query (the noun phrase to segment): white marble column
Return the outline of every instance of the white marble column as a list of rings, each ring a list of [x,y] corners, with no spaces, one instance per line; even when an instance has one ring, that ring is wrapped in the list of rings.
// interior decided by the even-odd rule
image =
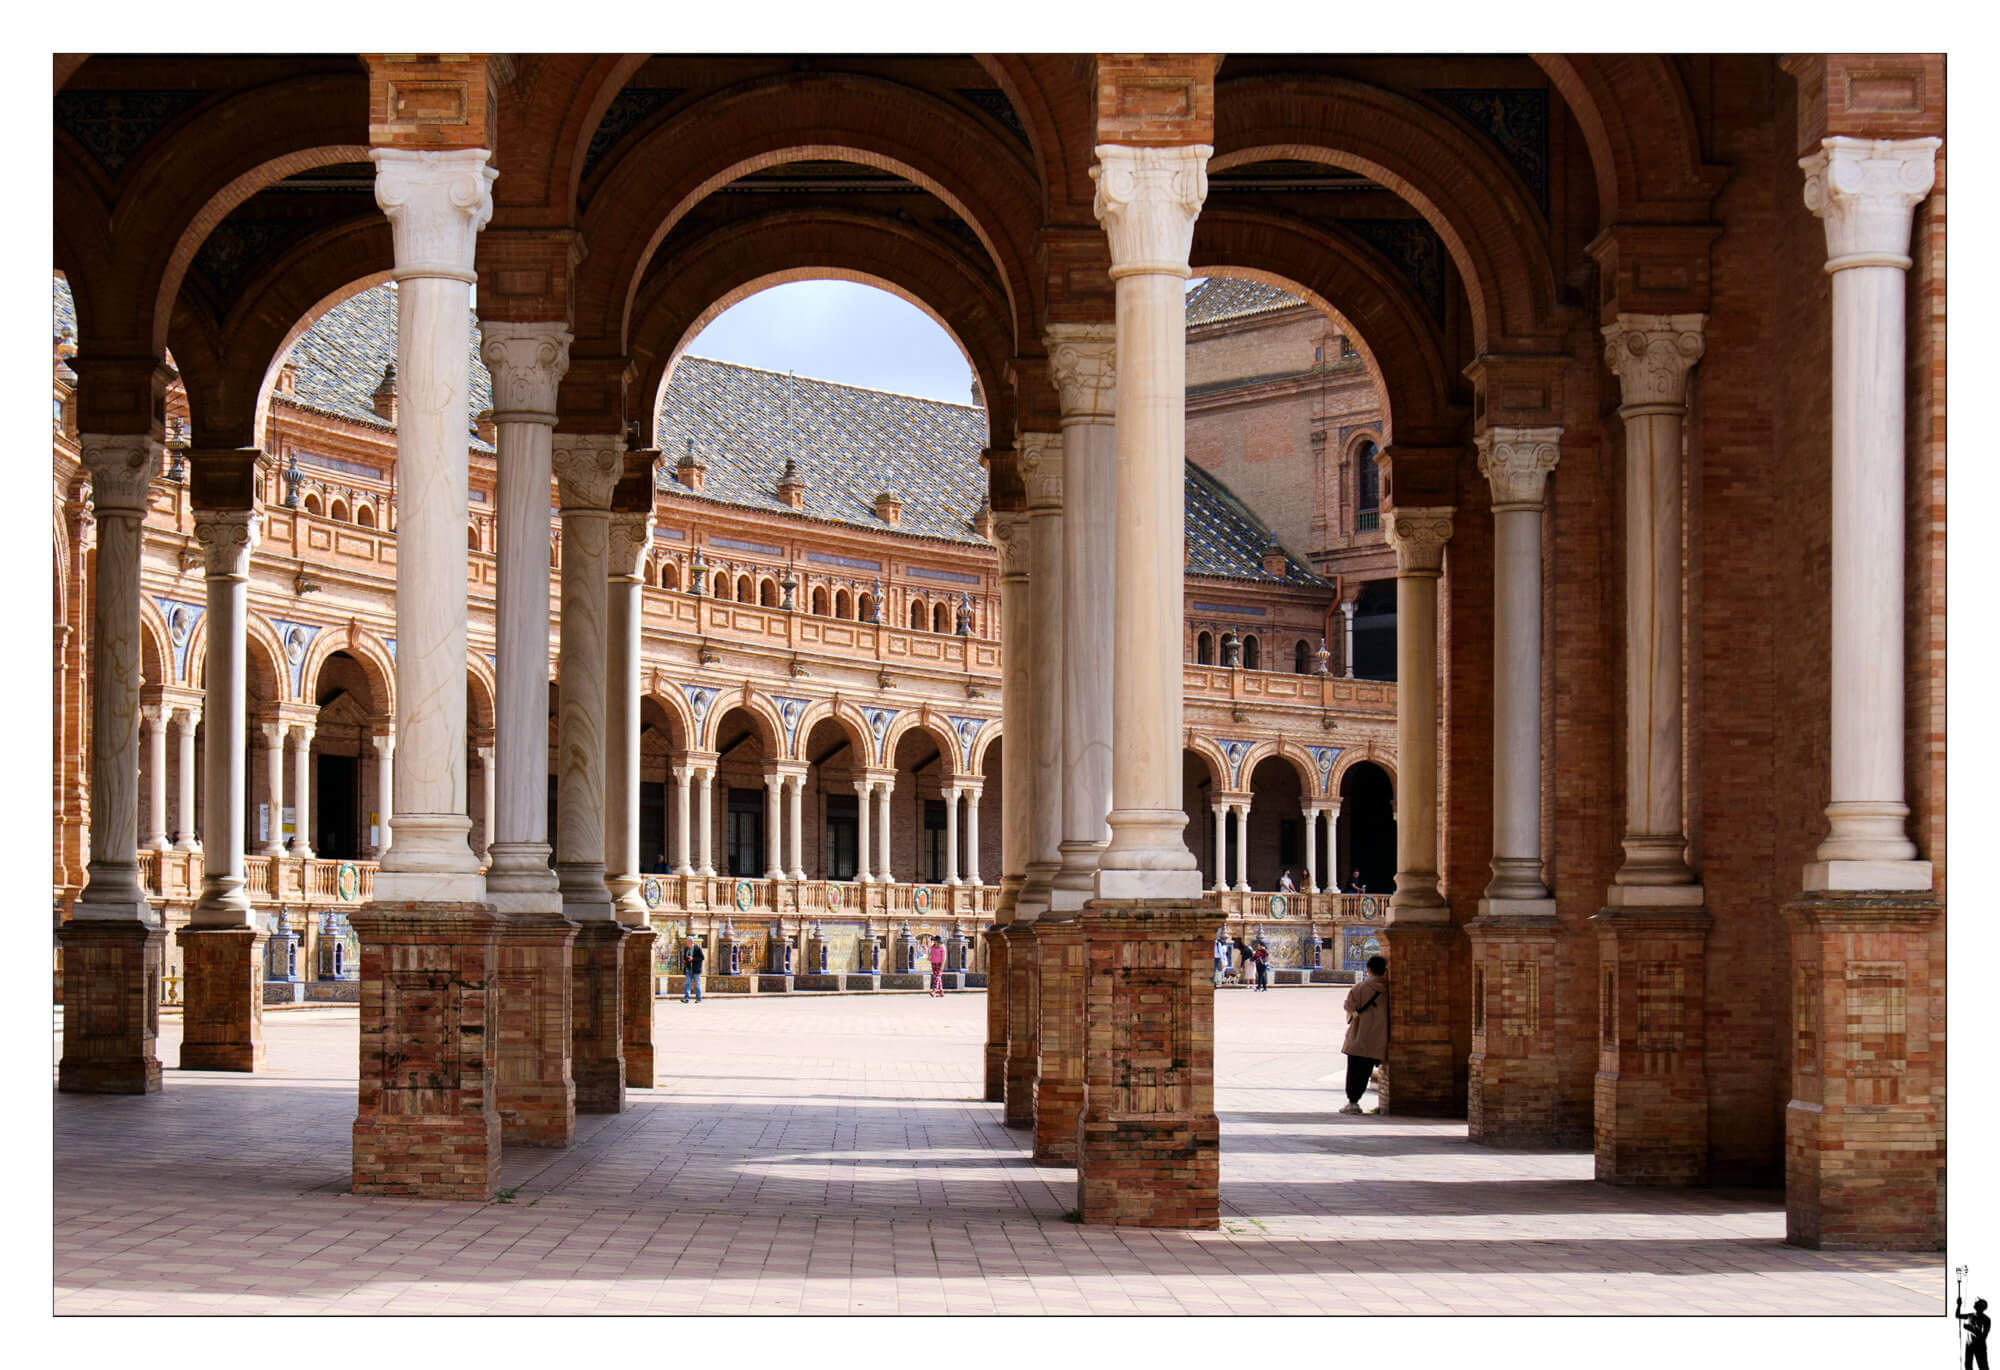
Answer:
[[[1609,907],[1701,907],[1704,895],[1688,862],[1683,810],[1682,629],[1683,620],[1682,473],[1687,376],[1703,353],[1704,314],[1668,316],[1623,314],[1603,329],[1606,363],[1621,381],[1625,430],[1626,532],[1627,740],[1625,857],[1606,899]]]
[[[621,512],[611,514],[607,587],[608,672],[606,692],[606,841],[607,882],[622,923],[641,927],[647,924],[639,857],[641,600],[645,562],[654,527],[651,513]]]
[[[167,725],[168,711],[163,704],[150,704],[140,707],[147,731],[147,773],[149,802],[148,833],[141,845],[145,849],[164,851],[172,846],[166,827],[167,765]]]
[[[1930,890],[1934,872],[1908,835],[1905,783],[1905,427],[1906,287],[1913,211],[1934,186],[1936,137],[1898,141],[1828,137],[1819,151],[1803,159],[1806,204],[1825,221],[1833,314],[1832,437],[1831,801],[1826,809],[1829,831],[1803,875],[1807,891]]]
[[[1356,607],[1355,601],[1349,600],[1340,605],[1344,623],[1344,677],[1351,679],[1355,677],[1354,658],[1354,623]]]
[[[711,878],[717,874],[713,858],[714,832],[712,799],[717,777],[713,764],[700,767],[698,777],[699,875]]]
[[[1002,781],[1002,868],[996,922],[1032,921],[1033,911],[1022,911],[1019,900],[1031,851],[1030,825],[1033,802],[1033,733],[1030,697],[1033,687],[1032,609],[1029,580],[1029,517],[1019,512],[995,512],[991,538],[998,554],[1001,606],[1003,776]]]
[[[1479,907],[1480,916],[1552,916],[1556,909],[1541,875],[1542,703],[1542,512],[1547,477],[1560,459],[1561,428],[1492,427],[1477,439],[1479,468],[1490,484],[1494,525],[1493,841],[1492,876]]]
[[[311,745],[315,729],[304,725],[295,725],[291,735],[292,751],[294,830],[290,854],[303,859],[311,859],[314,854],[310,841],[311,781]]]
[[[1247,879],[1248,859],[1248,817],[1251,806],[1247,801],[1232,805],[1235,818],[1237,839],[1234,889],[1238,892],[1248,892],[1251,888]]]
[[[1064,912],[1077,909],[1094,894],[1099,859],[1110,838],[1108,819],[1112,803],[1113,594],[1106,591],[1115,581],[1116,391],[1115,326],[1110,324],[1053,324],[1044,337],[1062,418],[1062,720],[1062,865],[1054,880],[1053,907]]]
[[[1024,758],[1032,764],[1032,781],[1029,816],[1030,851],[1018,904],[1027,918],[1046,917],[1054,906],[1054,881],[1062,865],[1064,727],[1063,614],[1066,589],[1063,561],[1063,440],[1060,434],[1021,432],[1017,438],[1019,468],[1027,493],[1032,644],[1029,677],[1029,744]],[[1092,891],[1086,888],[1068,891],[1069,908],[1079,910]]]
[[[893,784],[885,781],[879,784],[881,807],[877,832],[879,877],[882,883],[889,884],[894,883],[893,866],[891,855]]]
[[[1445,546],[1452,534],[1452,507],[1413,507],[1386,511],[1383,522],[1397,557],[1397,869],[1388,917],[1390,922],[1448,923],[1449,911],[1440,893],[1438,800],[1439,736],[1438,699],[1438,596]]]
[[[691,876],[696,872],[691,860],[690,827],[691,781],[695,769],[687,764],[672,768],[676,784],[674,873],[681,876]]]
[[[1216,877],[1215,890],[1219,892],[1229,890],[1228,865],[1227,826],[1230,806],[1222,803],[1211,803],[1215,827]]]
[[[793,774],[786,777],[789,803],[789,879],[800,881],[806,878],[802,862],[803,840],[803,794],[806,778],[804,774]]]
[[[268,813],[268,827],[259,853],[271,857],[282,857],[286,851],[282,826],[285,738],[288,730],[282,722],[264,722],[258,726],[263,743],[266,774],[265,789]]]
[[[1185,284],[1193,225],[1205,196],[1209,146],[1141,147],[1099,145],[1094,210],[1107,231],[1116,295],[1117,388],[1113,688],[1114,807],[1108,821],[1112,836],[1100,858],[1096,894],[1103,899],[1194,899],[1200,894],[1199,866],[1182,837],[1187,818],[1182,807],[1184,558]]]
[[[175,711],[173,723],[177,731],[178,832],[172,848],[178,851],[199,851],[202,845],[196,828],[196,791],[197,763],[196,732],[201,722],[202,710],[192,707],[184,707]]]
[[[553,432],[558,386],[568,368],[571,334],[557,321],[523,323],[482,321],[480,353],[492,379],[498,487],[496,581],[496,754],[498,782],[486,885],[489,902],[509,917],[557,916],[563,907],[550,857],[547,805],[548,743],[548,565]]]
[[[959,885],[958,834],[959,829],[958,814],[961,796],[958,789],[947,787],[941,791],[946,808],[946,856],[944,882],[948,887]]]
[[[1320,822],[1323,810],[1319,805],[1311,805],[1304,808],[1305,828],[1305,860],[1306,868],[1305,893],[1318,893],[1318,857]]]
[[[492,213],[490,151],[481,148],[430,152],[375,147],[376,199],[391,222],[398,299],[397,362],[400,395],[397,430],[396,732],[403,756],[395,775],[396,838],[375,881],[375,899],[382,904],[483,901],[486,886],[468,842],[466,794],[466,693],[469,352],[475,238]]]
[[[479,760],[482,786],[482,832],[483,849],[480,854],[490,864],[496,820],[497,796],[496,747],[492,745],[478,747],[476,754]]]
[[[874,788],[872,781],[863,780],[854,782],[858,803],[857,862],[856,882],[865,884],[872,882],[871,865],[871,837],[874,802],[873,796]]]
[[[561,524],[558,753],[559,757],[556,868],[566,918],[576,921],[609,920],[615,916],[606,878],[606,752],[608,647],[606,618],[611,498],[623,467],[624,440],[619,435],[555,435],[552,463],[558,486]]]
[[[390,848],[392,841],[391,828],[394,772],[393,757],[395,739],[393,729],[373,731],[369,737],[377,760],[377,810],[380,842],[377,851],[377,861]],[[278,811],[274,800],[274,814]]]
[[[976,888],[982,884],[979,868],[979,807],[983,792],[983,788],[960,791],[966,798],[966,850],[965,871],[962,883]]]
[[[260,516],[252,510],[197,510],[194,535],[204,551],[207,631],[204,669],[205,691],[204,710],[209,720],[203,771],[208,832],[203,867],[203,887],[189,919],[197,926],[249,926],[254,919],[246,885],[244,834],[247,780],[247,585],[251,556],[258,542]]]
[[[776,881],[784,878],[782,830],[783,807],[782,796],[784,776],[774,773],[765,777],[766,798],[765,813],[766,861],[765,879]]]

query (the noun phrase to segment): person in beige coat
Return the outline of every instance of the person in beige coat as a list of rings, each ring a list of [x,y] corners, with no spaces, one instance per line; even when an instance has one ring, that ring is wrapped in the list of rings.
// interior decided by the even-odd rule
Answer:
[[[1351,989],[1345,1000],[1348,1025],[1342,1048],[1347,1060],[1346,1083],[1347,1103],[1339,1112],[1353,1114],[1361,1113],[1360,1102],[1375,1069],[1385,1057],[1388,1038],[1388,999],[1390,986],[1386,977],[1387,961],[1378,954],[1366,962],[1367,977]]]

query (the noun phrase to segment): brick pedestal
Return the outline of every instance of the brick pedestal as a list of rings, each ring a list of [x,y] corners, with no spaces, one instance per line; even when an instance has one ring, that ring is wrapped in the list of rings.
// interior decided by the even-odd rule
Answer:
[[[157,1055],[158,1007],[164,952],[164,932],[135,918],[116,920],[73,919],[60,928],[64,982],[63,1047],[58,1070],[58,1088],[64,1092],[127,1094],[159,1092],[163,1075]]]
[[[568,1147],[574,1139],[576,1105],[571,1049],[573,990],[571,964],[576,925],[558,916],[531,918],[516,915],[502,921],[497,936],[498,1035],[496,1105],[505,1142],[539,1146]]]
[[[623,951],[627,930],[611,920],[579,924],[572,953],[573,1016],[572,1025],[572,1068],[576,1090],[576,1108],[579,1113],[617,1113],[623,1110],[625,1081],[623,995]]]
[[[1585,1146],[1591,1138],[1589,1115],[1560,1096],[1556,1023],[1556,919],[1539,917],[1476,918],[1465,926],[1471,956],[1472,1032],[1468,1088],[1468,1129],[1471,1140],[1497,1146]]]
[[[1787,905],[1793,977],[1792,1097],[1786,1112],[1787,1241],[1814,1248],[1943,1250],[1941,1093],[1943,1088],[1944,966],[1931,958],[1934,928],[1942,908],[1926,898],[1903,895],[1874,898],[1815,899]]]
[[[1599,933],[1600,1051],[1594,1110],[1596,1178],[1613,1184],[1702,1185],[1708,1174],[1708,1100],[1705,1061],[1705,942],[1710,920],[1702,910],[1650,910],[1629,908],[1603,911],[1592,920]]]
[[[1084,1080],[1084,978],[1082,926],[1073,919],[1032,923],[1039,967],[1039,1065],[1035,1089],[1033,1158],[1037,1163],[1074,1165]]]
[[[1004,1083],[1003,1122],[1009,1128],[1032,1128],[1034,1124],[1034,1099],[1039,1066],[1039,967],[1034,932],[1028,923],[1008,924],[1002,934],[1007,940],[1007,1015],[1008,1033]]]
[[[377,904],[350,914],[361,948],[359,1112],[353,1127],[353,1189],[355,1193],[482,1201],[493,1195],[501,1160],[500,1123],[494,1100],[496,1043],[493,1025],[498,916],[483,904]]]
[[[183,927],[174,934],[182,953],[184,976],[183,1038],[179,1066],[189,1070],[258,1071],[264,1064],[263,1015],[265,934],[251,927],[207,928]]]
[[[657,934],[650,928],[628,928],[623,943],[623,1043],[626,1087],[651,1088],[655,1083],[655,1061],[653,1037],[654,980],[653,975],[653,949]]]
[[[984,1054],[984,1099],[989,1102],[1004,1102],[1007,1052],[1007,1016],[1008,998],[1007,957],[1008,941],[999,925],[992,925],[986,931],[987,964],[986,1039]]]
[[[1213,915],[1198,905],[1141,901],[1092,901],[1082,912],[1085,1085],[1077,1154],[1079,1210],[1084,1223],[1210,1229],[1218,1226],[1219,1125],[1214,1110]]]
[[[1450,1015],[1450,948],[1460,936],[1459,929],[1448,923],[1392,923],[1382,928],[1381,939],[1389,963],[1390,1017],[1388,1056],[1377,1078],[1380,1112],[1406,1116],[1457,1117],[1465,1110],[1454,1063]]]

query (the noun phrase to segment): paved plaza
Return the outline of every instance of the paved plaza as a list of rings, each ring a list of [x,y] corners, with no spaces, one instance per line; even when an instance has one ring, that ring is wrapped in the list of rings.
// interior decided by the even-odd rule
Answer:
[[[258,1076],[178,1071],[179,1020],[162,1022],[166,1093],[151,1098],[55,1095],[54,1309],[58,1313],[405,1313],[1938,1314],[1946,1284],[1942,1255],[1818,1253],[1786,1246],[1780,1192],[1651,1192],[1595,1185],[1589,1154],[1497,1151],[1467,1142],[1465,1124],[1340,1115],[1339,993],[1300,989],[1217,996],[1217,1098],[1222,1128],[1221,1231],[1188,1233],[1073,1225],[1074,1171],[1031,1164],[1025,1134],[1002,1128],[999,1105],[979,1101],[984,995],[898,995],[657,1003],[658,1086],[630,1092],[625,1114],[580,1117],[572,1150],[507,1149],[500,1196],[487,1205],[358,1197],[347,1193],[358,1021],[351,1007],[268,1014],[269,1068]]]

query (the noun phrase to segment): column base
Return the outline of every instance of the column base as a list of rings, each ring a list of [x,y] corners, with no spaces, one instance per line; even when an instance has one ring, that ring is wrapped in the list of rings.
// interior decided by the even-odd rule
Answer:
[[[1015,921],[1002,930],[1009,943],[1006,954],[1007,976],[1006,990],[1008,1031],[1003,1104],[1003,1125],[1012,1128],[1032,1128],[1034,1124],[1034,1099],[1039,1070],[1039,970],[1033,926]]]
[[[1607,909],[1592,919],[1599,933],[1600,1055],[1594,1090],[1594,1143],[1597,1180],[1615,1184],[1693,1186],[1708,1182],[1708,1097],[1705,1066],[1705,939],[1711,919],[1703,909]]]
[[[265,933],[248,926],[201,928],[188,926],[173,934],[183,954],[184,985],[183,1034],[179,1069],[254,1072],[264,1066],[265,1050],[263,1031]]]
[[[164,960],[164,932],[156,925],[141,920],[140,912],[148,907],[139,902],[118,918],[76,917],[61,926],[57,936],[63,953],[64,1004],[62,1053],[58,1068],[58,1089],[63,1092],[106,1094],[148,1094],[162,1089],[162,1068],[157,1056],[158,1005]]]
[[[986,929],[987,964],[986,1039],[984,1050],[984,1100],[988,1102],[1004,1102],[1006,1090],[1008,982],[1007,975],[1008,942],[1002,925],[994,924]]]
[[[1882,897],[1802,900],[1784,908],[1791,931],[1793,983],[1793,1089],[1786,1113],[1787,1242],[1817,1249],[1943,1250],[1943,1141],[1938,1109],[1944,1071],[1932,1048],[1943,1036],[1943,963],[1933,960],[1933,938],[1942,907],[1928,898]]]
[[[655,1085],[653,949],[657,934],[649,927],[627,927],[622,949],[624,982],[622,995],[625,1077],[627,1087],[651,1088]]]
[[[1573,1103],[1561,1094],[1556,994],[1558,929],[1552,901],[1534,901],[1547,906],[1547,913],[1511,912],[1505,917],[1493,917],[1488,902],[1482,902],[1481,916],[1465,925],[1471,960],[1472,1039],[1468,1073],[1467,1113],[1469,1139],[1489,1145],[1575,1147],[1591,1144],[1591,1115],[1581,1099]]]
[[[568,1147],[574,1140],[576,1102],[571,1051],[573,1000],[571,963],[576,926],[556,914],[546,913],[536,918],[507,918],[499,924],[496,946],[498,1018],[496,1105],[504,1142],[546,1147]]]
[[[1033,1158],[1038,1164],[1075,1164],[1084,1079],[1084,1007],[1083,938],[1080,924],[1075,919],[1031,923],[1039,968],[1038,1076],[1035,1085]]]
[[[1388,1056],[1377,1076],[1380,1113],[1418,1117],[1458,1117],[1466,1114],[1466,1082],[1458,1074],[1452,1037],[1450,1007],[1451,955],[1461,931],[1448,921],[1398,922],[1386,924],[1380,933],[1389,960],[1390,1018]]]
[[[623,947],[627,929],[614,921],[600,919],[579,925],[572,951],[573,1014],[572,1061],[578,1113],[618,1113],[623,1111],[626,1068],[623,1055],[624,1026],[622,1008]]]
[[[1198,904],[1098,900],[1084,909],[1080,922],[1084,987],[1084,1090],[1076,1154],[1080,1216],[1083,1223],[1214,1230],[1219,1224],[1219,1123],[1214,1110],[1213,915]]]
[[[350,914],[361,947],[359,1110],[352,1131],[354,1193],[481,1201],[491,1199],[500,1169],[502,1132],[495,1104],[497,984],[496,936],[501,922],[488,906],[474,903],[377,903]]]

